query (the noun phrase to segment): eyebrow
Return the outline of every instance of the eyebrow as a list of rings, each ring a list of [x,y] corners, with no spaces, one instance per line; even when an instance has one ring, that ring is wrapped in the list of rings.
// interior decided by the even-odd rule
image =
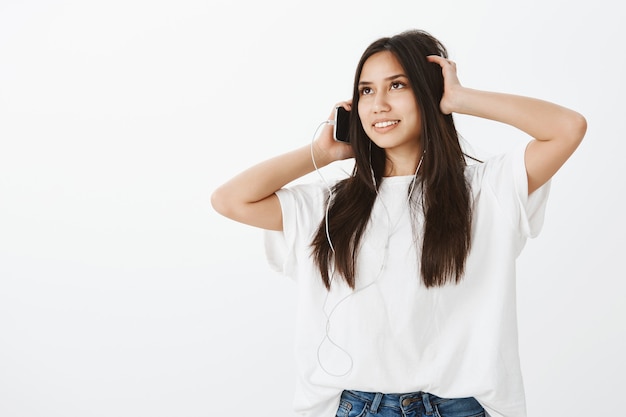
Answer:
[[[386,81],[390,81],[395,79],[404,77],[405,78],[409,78],[404,74],[397,74],[385,78],[384,80]],[[361,81],[357,84],[360,86],[361,85],[368,85],[373,84],[373,82],[367,81]]]

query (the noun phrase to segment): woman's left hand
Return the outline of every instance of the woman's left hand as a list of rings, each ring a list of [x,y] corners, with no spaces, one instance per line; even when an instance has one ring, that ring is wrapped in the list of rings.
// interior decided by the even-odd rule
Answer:
[[[445,114],[452,114],[455,110],[457,97],[459,90],[463,88],[458,78],[456,66],[455,62],[437,55],[429,55],[426,59],[430,62],[438,64],[441,67],[444,80],[444,93],[440,105],[440,110]]]

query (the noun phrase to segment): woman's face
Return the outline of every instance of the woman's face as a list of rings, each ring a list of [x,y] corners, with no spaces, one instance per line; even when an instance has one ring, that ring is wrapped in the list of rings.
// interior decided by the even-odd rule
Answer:
[[[387,51],[383,51],[375,54],[368,58],[363,66],[358,86],[359,92],[358,112],[364,130],[371,140],[386,151],[419,152],[421,125],[421,119],[415,96],[405,72],[395,55]]]

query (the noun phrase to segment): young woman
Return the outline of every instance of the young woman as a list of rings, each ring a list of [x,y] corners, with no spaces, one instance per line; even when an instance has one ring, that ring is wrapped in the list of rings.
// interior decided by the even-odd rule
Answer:
[[[313,143],[254,166],[216,189],[211,198],[215,210],[234,220],[266,229],[266,248],[271,265],[298,281],[298,326],[296,344],[299,377],[294,405],[298,415],[315,417],[358,416],[524,417],[526,412],[518,352],[515,289],[515,261],[528,237],[534,237],[541,228],[550,180],[578,146],[586,130],[586,120],[576,112],[542,100],[465,88],[458,80],[455,63],[447,59],[446,47],[424,31],[410,31],[375,41],[365,51],[357,67],[352,99],[339,104],[350,111],[350,144],[334,141],[330,123]],[[469,163],[461,148],[452,113],[471,115],[508,124],[528,133],[531,142],[485,161]],[[289,183],[321,166],[352,157],[356,162],[352,176],[329,186],[323,182],[285,187]]]

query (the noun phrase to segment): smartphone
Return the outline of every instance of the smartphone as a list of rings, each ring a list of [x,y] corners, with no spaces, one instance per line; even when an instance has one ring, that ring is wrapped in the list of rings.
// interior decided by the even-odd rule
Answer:
[[[349,137],[348,133],[349,129],[349,119],[350,113],[344,107],[338,106],[335,110],[335,121],[334,128],[333,132],[334,138],[337,141],[348,143],[349,141]]]

